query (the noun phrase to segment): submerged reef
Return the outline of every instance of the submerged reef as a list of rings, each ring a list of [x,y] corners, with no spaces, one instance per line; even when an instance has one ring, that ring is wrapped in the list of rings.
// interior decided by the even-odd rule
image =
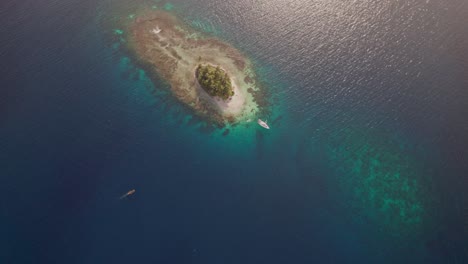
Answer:
[[[401,142],[387,138],[376,137],[370,133],[360,131],[347,128],[328,136],[328,145],[323,151],[329,162],[330,167],[336,171],[340,186],[347,199],[349,207],[358,221],[368,221],[395,237],[407,237],[419,233],[430,225],[433,218],[431,214],[432,201],[430,191],[431,187],[430,174],[415,156],[408,147],[409,143]]]

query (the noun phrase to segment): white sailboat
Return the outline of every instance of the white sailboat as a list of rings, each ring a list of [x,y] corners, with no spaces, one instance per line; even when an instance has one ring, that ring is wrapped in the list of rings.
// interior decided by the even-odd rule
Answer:
[[[270,128],[267,123],[267,122],[260,119],[258,119],[258,124],[264,128],[266,129],[270,129]]]

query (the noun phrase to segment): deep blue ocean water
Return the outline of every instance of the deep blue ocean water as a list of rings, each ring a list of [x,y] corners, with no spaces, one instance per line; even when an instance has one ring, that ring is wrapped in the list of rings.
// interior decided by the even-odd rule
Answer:
[[[0,2],[0,118],[0,182],[2,187],[0,203],[0,263],[462,263],[468,263],[468,39],[468,2],[460,0],[447,2],[410,0],[400,1],[266,1],[133,1],[8,0]],[[121,48],[125,43],[125,34],[120,35],[118,26],[109,22],[115,17],[131,19],[138,8],[164,9],[177,15],[197,29],[231,43],[252,60],[259,80],[263,84],[267,105],[264,113],[273,128],[268,131],[249,123],[221,129],[209,127],[171,96],[164,81],[150,81]],[[137,192],[127,200],[118,198],[131,188]]]

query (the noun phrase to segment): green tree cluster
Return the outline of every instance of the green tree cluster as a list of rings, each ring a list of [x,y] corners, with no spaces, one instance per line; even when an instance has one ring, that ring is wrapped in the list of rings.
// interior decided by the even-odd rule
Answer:
[[[229,98],[235,94],[232,87],[231,81],[227,73],[218,66],[216,67],[209,65],[203,65],[199,64],[196,70],[196,76],[198,81],[201,86],[206,92],[212,96],[217,96],[225,100]]]

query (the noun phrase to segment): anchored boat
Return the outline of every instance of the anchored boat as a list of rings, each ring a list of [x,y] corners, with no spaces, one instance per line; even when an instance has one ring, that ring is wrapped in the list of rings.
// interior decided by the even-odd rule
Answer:
[[[258,119],[258,124],[264,128],[266,129],[270,129],[270,128],[267,123],[267,122],[260,119]]]

